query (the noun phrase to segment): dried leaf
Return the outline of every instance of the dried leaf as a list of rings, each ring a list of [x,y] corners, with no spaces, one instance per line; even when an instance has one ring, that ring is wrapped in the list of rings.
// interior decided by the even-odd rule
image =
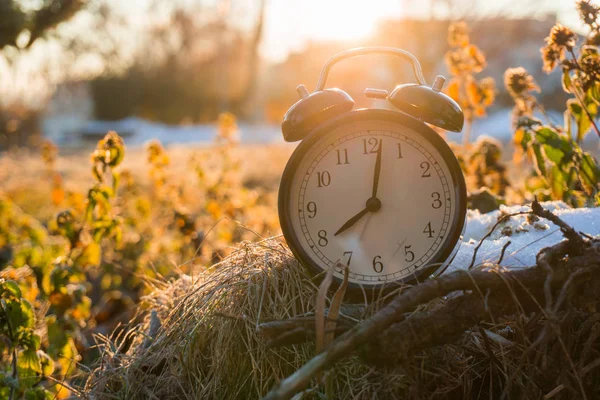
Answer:
[[[328,291],[333,279],[334,265],[327,272],[319,287],[316,302],[315,312],[316,346],[316,354],[320,353],[324,349],[325,337],[325,310],[327,295]]]
[[[325,324],[325,335],[324,346],[326,346],[333,341],[335,336],[334,332],[337,325],[337,321],[343,300],[348,284],[349,270],[347,265],[342,264],[338,262],[336,267],[340,267],[344,268],[344,279],[342,283],[336,292],[332,300],[327,317],[327,320]]]

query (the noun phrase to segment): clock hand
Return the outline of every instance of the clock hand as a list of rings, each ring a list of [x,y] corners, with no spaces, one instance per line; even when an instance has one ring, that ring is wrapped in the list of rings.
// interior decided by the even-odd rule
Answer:
[[[379,146],[377,152],[377,156],[375,166],[373,182],[372,197],[372,198],[376,198],[378,189],[379,180],[381,169],[382,144],[382,139],[380,139],[379,142]]]
[[[381,207],[381,201],[376,198],[369,198],[366,203],[366,207],[356,215],[347,221],[334,235],[335,236],[350,228],[352,226],[366,214],[369,212],[377,212]]]
[[[398,242],[398,246],[396,250],[392,255],[390,258],[390,260],[399,252],[403,244],[406,242],[407,238],[401,241],[403,242]]]
[[[356,215],[354,216],[345,223],[338,230],[334,235],[335,236],[343,232],[351,227],[366,214],[369,212],[369,208],[365,208]]]
[[[373,185],[372,197],[367,200],[366,208],[350,219],[333,235],[336,236],[341,233],[350,228],[368,212],[374,212],[378,211],[381,207],[381,203],[376,196],[378,188],[379,180],[381,168],[382,140],[381,138],[379,141],[379,147],[377,151],[377,155],[374,174]]]

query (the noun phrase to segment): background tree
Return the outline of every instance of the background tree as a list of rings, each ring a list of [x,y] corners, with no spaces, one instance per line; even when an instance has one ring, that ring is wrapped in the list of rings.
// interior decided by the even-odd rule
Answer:
[[[39,9],[29,10],[25,10],[20,1],[12,0],[3,0],[0,4],[0,14],[2,17],[0,20],[0,50],[7,46],[24,47],[29,47],[46,32],[64,21],[68,20],[84,6],[84,0],[44,0]],[[23,34],[28,35],[27,41],[19,42],[19,37]]]

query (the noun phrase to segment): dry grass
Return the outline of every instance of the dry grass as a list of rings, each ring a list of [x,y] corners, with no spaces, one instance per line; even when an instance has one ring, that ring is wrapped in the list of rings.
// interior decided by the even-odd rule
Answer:
[[[143,302],[137,324],[133,323],[115,339],[99,338],[103,353],[101,362],[88,381],[84,392],[89,399],[250,399],[263,397],[275,383],[291,374],[314,355],[314,345],[310,343],[275,349],[268,349],[257,332],[258,323],[274,320],[284,320],[313,312],[318,289],[314,279],[298,264],[280,241],[272,239],[255,244],[243,243],[237,251],[199,276],[183,276],[171,283],[161,284]],[[596,313],[596,302],[572,302],[567,295],[564,309],[547,319],[543,310],[495,319],[469,331],[449,343],[411,354],[393,365],[377,366],[372,355],[360,354],[340,362],[309,389],[302,398],[354,399],[499,398],[583,398],[582,392],[591,399],[600,392],[600,313]],[[578,293],[596,293],[598,284],[591,282],[577,288]],[[445,299],[431,302],[426,308],[433,309],[444,305]]]
[[[105,340],[103,346],[104,354],[100,365],[88,383],[87,392],[90,398],[102,399],[123,398],[131,399],[140,398],[172,399],[193,398],[244,399],[261,397],[279,380],[289,375],[314,355],[314,345],[306,344],[277,350],[267,349],[257,333],[257,327],[260,322],[288,318],[313,312],[317,289],[311,278],[290,255],[289,250],[278,241],[270,240],[255,244],[243,244],[239,250],[201,276],[193,277],[186,276],[158,289],[143,302],[144,322],[112,342]],[[396,374],[375,373],[374,369],[350,359],[336,368],[326,379],[328,388],[318,387],[343,398],[363,398],[392,389],[400,389],[404,383]],[[143,347],[153,319],[151,310],[155,310],[162,326],[150,345]],[[118,350],[131,339],[133,343],[126,353]]]

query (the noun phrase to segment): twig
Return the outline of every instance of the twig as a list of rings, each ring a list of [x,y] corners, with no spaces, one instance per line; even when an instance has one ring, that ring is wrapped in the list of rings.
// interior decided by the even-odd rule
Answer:
[[[553,258],[553,254],[551,254],[552,249],[549,248],[545,248],[540,251],[536,257],[537,266],[546,272],[546,276],[544,282],[545,311],[549,318],[552,314],[552,298],[551,285],[553,278],[553,271],[549,261]]]
[[[557,216],[551,212],[543,208],[540,204],[536,198],[532,203],[531,207],[534,214],[538,216],[546,219],[550,221],[559,227],[565,237],[570,243],[571,247],[571,251],[577,254],[583,249],[585,243],[582,237],[570,226],[563,221]]]
[[[478,325],[478,330],[483,341],[487,352],[490,359],[499,369],[502,369],[502,365],[495,355],[493,351],[490,343],[489,338],[482,328]]]
[[[494,231],[499,225],[514,216],[528,214],[532,211],[522,211],[524,212],[519,212],[505,215],[498,219],[498,220],[492,227],[488,232],[480,241],[474,250],[471,262],[467,269],[472,269],[475,263],[476,257],[479,249],[483,243]]]
[[[498,265],[500,265],[503,260],[505,253],[506,250],[511,243],[511,241],[509,240],[503,245],[500,256],[497,262]]]

